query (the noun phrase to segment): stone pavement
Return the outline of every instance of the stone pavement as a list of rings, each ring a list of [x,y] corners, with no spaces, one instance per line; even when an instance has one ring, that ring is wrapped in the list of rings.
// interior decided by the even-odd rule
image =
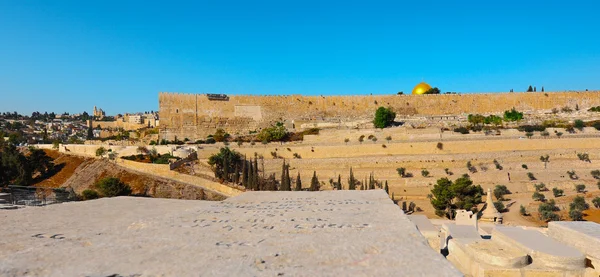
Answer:
[[[13,211],[0,211],[0,276],[110,276],[116,274],[123,276],[372,276],[462,276],[460,272],[431,248],[415,226],[381,190],[368,191],[270,192],[248,192],[221,202],[194,201],[122,197],[40,207],[30,207]]]

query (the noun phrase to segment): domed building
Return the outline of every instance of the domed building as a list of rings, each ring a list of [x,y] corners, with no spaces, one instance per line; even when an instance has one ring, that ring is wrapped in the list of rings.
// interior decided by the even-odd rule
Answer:
[[[414,95],[420,95],[424,94],[433,87],[430,86],[430,85],[424,82],[422,82],[418,84],[413,88],[412,93]]]

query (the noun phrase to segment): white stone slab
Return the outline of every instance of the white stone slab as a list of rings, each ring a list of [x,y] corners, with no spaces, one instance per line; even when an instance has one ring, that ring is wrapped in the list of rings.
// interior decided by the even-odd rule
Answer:
[[[497,226],[492,233],[492,240],[498,242],[517,247],[528,253],[531,257],[534,265],[539,265],[547,267],[568,270],[583,269],[585,266],[585,257],[582,252],[574,248],[559,242],[535,230],[527,230],[519,227]]]
[[[563,243],[578,249],[588,256],[589,256],[597,260],[600,259],[600,224],[592,222],[562,222],[558,221],[548,223],[548,235],[553,238]]]
[[[450,263],[428,246],[425,239],[408,219],[383,191],[273,192],[249,192],[222,202],[190,201],[122,197],[0,212],[0,276],[107,276],[115,274],[126,276],[266,276],[462,276]]]
[[[408,217],[411,221],[411,222],[415,224],[420,233],[427,238],[437,238],[439,235],[439,231],[431,222],[425,215],[408,215]]]

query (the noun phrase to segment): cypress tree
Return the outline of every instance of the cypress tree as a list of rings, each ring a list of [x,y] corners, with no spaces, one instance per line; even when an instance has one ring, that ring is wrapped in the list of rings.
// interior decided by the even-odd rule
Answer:
[[[339,173],[338,177],[337,188],[338,190],[342,190],[341,180],[341,176]]]
[[[248,171],[247,160],[245,159],[243,160],[242,169],[242,185],[246,188],[248,188]]]
[[[312,176],[310,190],[313,191],[319,191],[320,189],[319,181],[316,175],[316,171],[313,172],[313,178]]]
[[[280,191],[291,191],[291,181],[289,175],[289,165],[286,165],[285,162],[284,162],[282,170],[281,185]]]
[[[234,179],[234,183],[237,184],[239,183],[240,179],[239,167],[239,163],[237,163],[235,164]]]
[[[356,181],[353,174],[352,167],[350,169],[350,174],[348,183],[349,185],[348,189],[351,190],[355,190],[356,188]]]
[[[282,164],[281,179],[280,186],[282,191],[285,190],[285,186],[286,180],[285,172],[286,166],[285,159],[284,159]]]
[[[254,186],[256,190],[261,190],[259,179],[258,170],[258,164],[256,155],[255,154],[254,167],[253,166],[254,171],[253,175],[254,181],[253,179]]]
[[[295,191],[300,191],[302,190],[302,186],[301,179],[299,171],[296,179],[296,182]]]
[[[223,158],[223,174],[222,178],[225,182],[229,182],[229,181],[228,158],[227,160],[228,155],[224,155]]]
[[[527,90],[527,92],[533,92],[533,88],[530,84]]]
[[[386,180],[384,189],[385,189],[386,192],[389,196],[389,189],[387,180]]]
[[[544,92],[544,87],[542,85],[541,92]]]
[[[252,163],[249,161],[247,161],[248,166],[248,188],[255,190],[254,179],[254,171]]]

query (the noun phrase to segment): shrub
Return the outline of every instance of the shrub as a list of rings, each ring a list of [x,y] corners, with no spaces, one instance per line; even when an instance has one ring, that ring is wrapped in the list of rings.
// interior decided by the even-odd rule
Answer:
[[[600,197],[597,197],[593,199],[592,202],[595,208],[600,208]]]
[[[493,162],[496,168],[496,169],[501,170],[504,168],[500,165],[500,163],[495,159],[494,158]]]
[[[294,153],[293,156],[293,157],[297,159],[301,159],[301,157],[298,153]]]
[[[214,140],[218,142],[224,142],[227,136],[226,132],[223,129],[219,128],[218,128],[213,136]]]
[[[532,181],[537,180],[533,173],[532,172],[528,172],[527,174],[528,178]]]
[[[575,185],[575,191],[578,193],[584,193],[586,188],[587,187],[583,184],[579,184]]]
[[[526,164],[522,164],[522,168],[524,169],[528,169],[528,166]]]
[[[580,160],[586,162],[591,162],[590,157],[589,159],[589,154],[585,153],[578,153],[577,156],[579,159]]]
[[[277,141],[281,141],[285,139],[288,135],[288,133],[283,123],[281,122],[277,122],[276,124],[264,129],[258,134],[257,138],[262,141],[268,141],[266,142]]]
[[[576,196],[573,200],[573,201],[569,206],[570,210],[577,209],[582,211],[585,210],[589,209],[589,204],[586,203],[584,197],[580,196]]]
[[[574,126],[573,124],[574,128],[575,128],[581,131],[585,126],[585,124],[581,119],[580,121],[579,119],[574,121]]]
[[[527,216],[528,214],[525,207],[522,205],[520,205],[520,208],[519,213],[523,216]]]
[[[590,173],[592,177],[596,179],[600,179],[600,170],[592,170]]]
[[[570,170],[572,171],[567,171],[568,176],[569,174],[570,179],[574,180],[578,179],[578,177],[575,172],[574,170]]]
[[[497,211],[500,212],[504,212],[505,208],[505,205],[500,201],[496,201],[498,202],[494,202],[494,205]]]
[[[576,209],[574,210],[570,210],[569,213],[569,217],[574,221],[583,221],[583,212],[580,210],[576,210]]]
[[[402,167],[400,168],[398,168],[396,169],[399,176],[401,177],[405,177],[406,171],[406,169]]]
[[[473,173],[473,174],[477,172],[477,171],[476,167],[473,166],[471,162],[472,161],[468,161],[466,165],[467,169],[472,173]]]
[[[455,128],[453,131],[458,133],[465,134],[469,134],[469,130],[467,128],[463,127],[457,127],[459,128]]]
[[[107,151],[104,147],[100,147],[96,149],[95,154],[98,157],[103,157],[107,152]]]
[[[82,192],[82,199],[85,200],[90,200],[99,198],[99,196],[98,192],[95,191],[90,189],[87,189]]]
[[[387,136],[385,139],[389,142],[388,143],[392,140],[392,137],[391,136]]]
[[[512,110],[504,112],[504,120],[507,121],[518,121],[523,119],[523,113],[516,111],[516,110],[514,107]]]
[[[534,135],[533,132],[527,132],[525,135],[528,137],[526,138],[530,138]]]
[[[349,138],[345,138],[344,141],[346,144],[350,141]]]
[[[504,195],[512,193],[507,189],[508,188],[504,185],[496,185],[496,187],[494,189],[493,193],[497,200],[504,200]]]
[[[542,125],[522,125],[518,127],[518,131],[532,133],[535,131],[537,131],[541,132],[546,130],[546,127]]]
[[[421,173],[423,177],[428,177],[430,173],[427,169],[422,169]]]
[[[539,183],[541,184],[536,184],[534,185],[535,191],[539,192],[546,191],[548,190],[545,184],[543,183]]]
[[[132,191],[130,187],[122,182],[117,178],[112,177],[108,177],[99,181],[96,185],[97,188],[102,195],[106,197],[125,196],[130,195]]]
[[[545,197],[544,194],[540,193],[536,191],[536,192],[533,193],[532,198],[535,201],[539,201],[543,202],[545,201]]]
[[[453,172],[450,171],[449,168],[445,168],[444,170],[446,174],[450,176],[451,175],[453,175]],[[600,182],[599,185],[600,187]]]
[[[358,140],[362,145],[362,143],[364,140],[365,136],[363,135],[361,135],[358,139]]]
[[[436,149],[443,150],[443,143],[439,142],[438,142],[436,146],[438,148]]]
[[[380,107],[376,110],[375,115],[375,117],[373,121],[375,127],[378,128],[384,128],[392,125],[396,116],[396,113],[391,110],[391,108]]]
[[[561,189],[557,189],[559,188],[554,187],[552,190],[554,197],[559,197],[564,195],[564,191]]]

